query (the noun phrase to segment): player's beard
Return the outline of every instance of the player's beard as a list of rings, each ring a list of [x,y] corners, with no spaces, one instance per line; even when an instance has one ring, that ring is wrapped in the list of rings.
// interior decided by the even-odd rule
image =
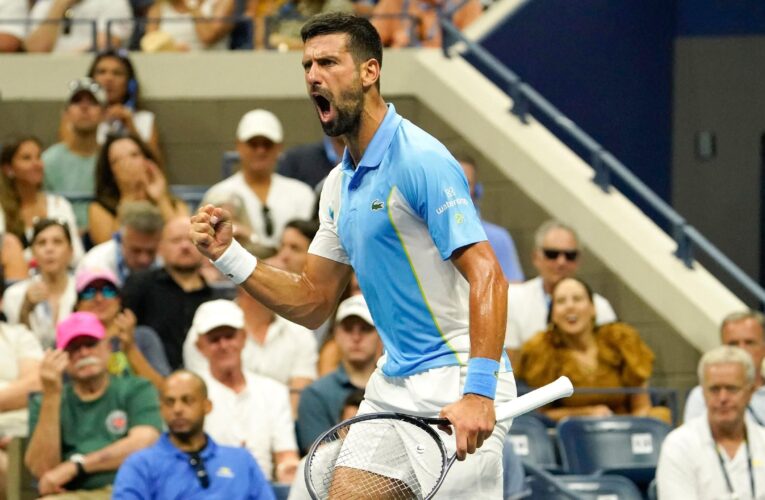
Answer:
[[[336,102],[332,103],[336,111],[336,118],[329,122],[321,124],[325,134],[331,137],[336,137],[346,135],[353,135],[359,131],[364,101],[363,88],[360,86],[342,92]]]

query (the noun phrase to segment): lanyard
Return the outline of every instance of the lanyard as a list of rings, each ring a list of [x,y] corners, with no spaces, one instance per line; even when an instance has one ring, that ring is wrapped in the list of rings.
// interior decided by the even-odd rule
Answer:
[[[731,499],[740,499],[733,488],[732,484],[725,467],[724,460],[720,452],[719,447],[715,443],[715,449],[721,469],[723,475],[725,480],[728,492],[730,495]],[[744,439],[750,484],[752,499],[756,498],[755,485],[752,467],[752,459],[749,446],[749,444],[746,434]]]

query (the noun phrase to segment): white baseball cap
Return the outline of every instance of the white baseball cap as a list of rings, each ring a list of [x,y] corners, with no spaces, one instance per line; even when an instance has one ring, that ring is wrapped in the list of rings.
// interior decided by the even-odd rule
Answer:
[[[242,142],[246,142],[256,136],[262,136],[278,144],[283,142],[283,131],[282,126],[279,120],[274,114],[269,111],[261,109],[256,109],[248,112],[241,118],[237,128],[237,139]]]
[[[340,303],[337,310],[336,317],[336,322],[340,322],[350,316],[358,316],[370,325],[374,326],[373,320],[363,295],[359,294],[352,296]]]
[[[242,309],[233,301],[224,299],[219,299],[202,303],[198,307],[195,313],[192,324],[192,329],[199,335],[205,335],[216,328],[224,326],[240,329],[244,327],[244,317]]]

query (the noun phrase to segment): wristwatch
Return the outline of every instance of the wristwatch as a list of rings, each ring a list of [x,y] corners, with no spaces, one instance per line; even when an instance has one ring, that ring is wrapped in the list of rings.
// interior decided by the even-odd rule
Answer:
[[[84,468],[85,455],[77,453],[70,456],[68,460],[76,465],[77,471],[76,478],[80,478],[86,475],[87,473]]]

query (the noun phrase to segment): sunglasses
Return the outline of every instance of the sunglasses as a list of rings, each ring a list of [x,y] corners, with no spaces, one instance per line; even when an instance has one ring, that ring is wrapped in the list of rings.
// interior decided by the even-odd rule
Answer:
[[[199,482],[203,489],[207,489],[210,485],[210,479],[205,467],[204,463],[199,453],[190,454],[189,463],[192,467]]]
[[[78,295],[81,300],[93,300],[99,291],[104,299],[115,299],[118,295],[118,291],[116,287],[112,285],[104,285],[100,287],[90,286],[86,288]]]
[[[562,253],[566,260],[570,262],[577,261],[579,250],[565,250],[551,249],[543,248],[542,251],[546,259],[553,260],[557,260]]]
[[[273,221],[270,215],[270,210],[267,206],[263,205],[262,212],[263,217],[264,221],[266,235],[270,238],[273,234],[274,230]]]

